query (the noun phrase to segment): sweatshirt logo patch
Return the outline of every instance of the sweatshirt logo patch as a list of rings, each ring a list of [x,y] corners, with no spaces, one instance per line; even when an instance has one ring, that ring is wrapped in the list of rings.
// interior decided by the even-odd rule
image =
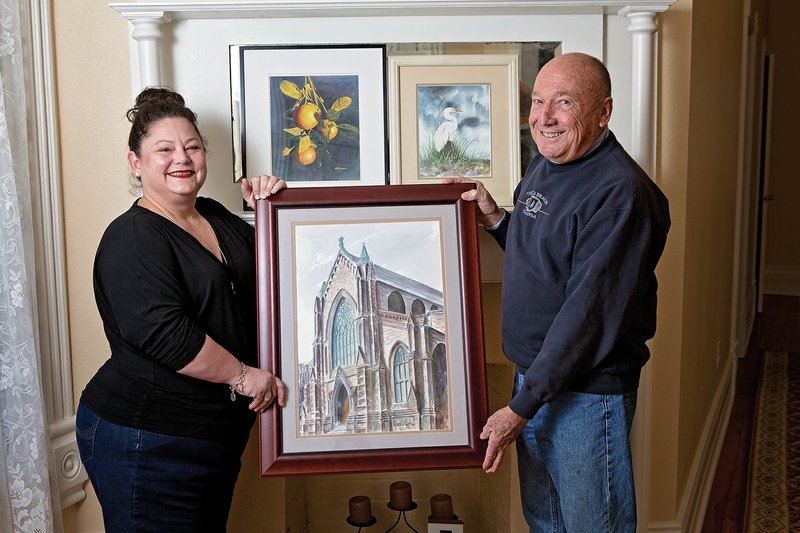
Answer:
[[[525,193],[525,198],[518,199],[518,202],[524,205],[523,213],[527,216],[536,219],[538,214],[548,215],[550,214],[542,209],[549,203],[546,197],[542,194],[535,191],[529,191]]]

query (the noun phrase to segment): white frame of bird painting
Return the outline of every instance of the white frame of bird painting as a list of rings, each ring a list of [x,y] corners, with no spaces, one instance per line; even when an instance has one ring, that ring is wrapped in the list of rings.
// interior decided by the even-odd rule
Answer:
[[[270,264],[272,297],[259,297],[260,350],[263,368],[271,368],[288,387],[286,408],[262,416],[262,469],[264,474],[315,473],[427,467],[426,460],[437,467],[480,465],[477,434],[484,419],[475,383],[484,390],[482,340],[476,345],[481,323],[474,324],[479,275],[472,262],[477,259],[474,204],[461,200],[459,195],[473,185],[432,185],[413,187],[359,187],[289,190],[268,199],[272,214],[257,206],[256,232],[271,236],[272,260],[262,252],[267,243],[258,236],[259,277]],[[271,313],[270,327],[263,326],[262,311],[266,306]],[[265,335],[276,338],[271,350],[262,343]],[[458,451],[449,458],[442,450]],[[364,190],[369,199],[356,196]],[[412,192],[414,201],[403,200]]]
[[[519,149],[519,109],[518,68],[519,58],[517,54],[492,54],[488,55],[408,55],[388,56],[388,79],[390,160],[390,183],[397,184],[437,183],[441,178],[460,176],[481,181],[501,206],[511,207],[513,192],[521,176]]]
[[[279,175],[293,187],[368,185],[385,184],[387,180],[385,74],[386,51],[384,45],[295,46],[235,45],[230,47],[232,129],[234,153],[234,182],[244,176],[268,174]]]

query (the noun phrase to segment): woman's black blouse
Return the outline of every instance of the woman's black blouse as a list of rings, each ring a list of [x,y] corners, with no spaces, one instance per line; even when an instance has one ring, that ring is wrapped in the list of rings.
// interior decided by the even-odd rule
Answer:
[[[188,377],[177,372],[197,355],[208,335],[246,364],[256,367],[256,291],[254,229],[214,200],[200,197],[195,207],[210,223],[217,236],[225,261],[221,262],[190,234],[169,220],[136,204],[110,224],[100,242],[94,263],[94,288],[96,301],[112,354],[83,391],[81,402],[112,423],[164,434],[218,440],[236,437],[246,439],[255,417],[247,407],[251,399],[239,396],[231,402],[229,386]]]

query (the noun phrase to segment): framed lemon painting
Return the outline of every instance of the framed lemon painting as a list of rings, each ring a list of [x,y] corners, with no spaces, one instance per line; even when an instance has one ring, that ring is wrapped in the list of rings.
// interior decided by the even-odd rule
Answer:
[[[388,169],[387,138],[385,124],[386,105],[385,92],[385,45],[275,47],[255,45],[235,45],[230,48],[233,141],[234,147],[234,181],[246,176],[265,174],[279,175],[293,187],[365,185],[381,185],[387,183]]]

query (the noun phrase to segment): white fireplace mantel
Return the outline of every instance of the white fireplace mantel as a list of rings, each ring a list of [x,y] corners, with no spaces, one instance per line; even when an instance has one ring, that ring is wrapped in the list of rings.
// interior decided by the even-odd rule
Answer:
[[[344,0],[188,1],[175,0],[114,3],[109,5],[130,23],[131,67],[131,88],[133,96],[146,86],[167,84],[187,96],[193,110],[206,121],[203,126],[212,147],[230,146],[228,44],[294,45],[423,42],[506,42],[561,41],[563,52],[582,51],[602,59],[609,66],[615,86],[615,105],[612,128],[634,158],[654,179],[655,115],[656,32],[658,16],[678,0]],[[639,404],[632,436],[637,487],[646,491],[649,484],[649,462],[645,452],[649,447],[649,372],[645,369],[639,393]],[[209,162],[209,175],[230,175],[231,159],[222,149]],[[640,515],[647,524],[647,498],[641,498]]]
[[[611,15],[628,18],[631,37],[630,52],[632,56],[631,75],[630,140],[628,147],[635,159],[648,171],[652,171],[654,147],[653,121],[655,64],[654,59],[658,14],[669,8],[676,0],[365,0],[282,0],[239,2],[231,1],[175,1],[170,2],[148,1],[109,4],[131,24],[133,74],[132,90],[135,95],[143,87],[163,84],[162,61],[166,52],[162,43],[167,28],[176,23],[197,20],[215,20],[221,23],[227,20],[279,19],[282,23],[287,20],[308,18],[321,19],[362,19],[366,17],[403,20],[426,18],[448,20],[455,25],[469,18],[543,16],[551,17],[568,32],[571,18],[589,15]],[[368,42],[363,37],[353,36],[356,42]],[[447,40],[433,34],[428,40]],[[475,35],[475,40],[486,40],[480,35]]]

